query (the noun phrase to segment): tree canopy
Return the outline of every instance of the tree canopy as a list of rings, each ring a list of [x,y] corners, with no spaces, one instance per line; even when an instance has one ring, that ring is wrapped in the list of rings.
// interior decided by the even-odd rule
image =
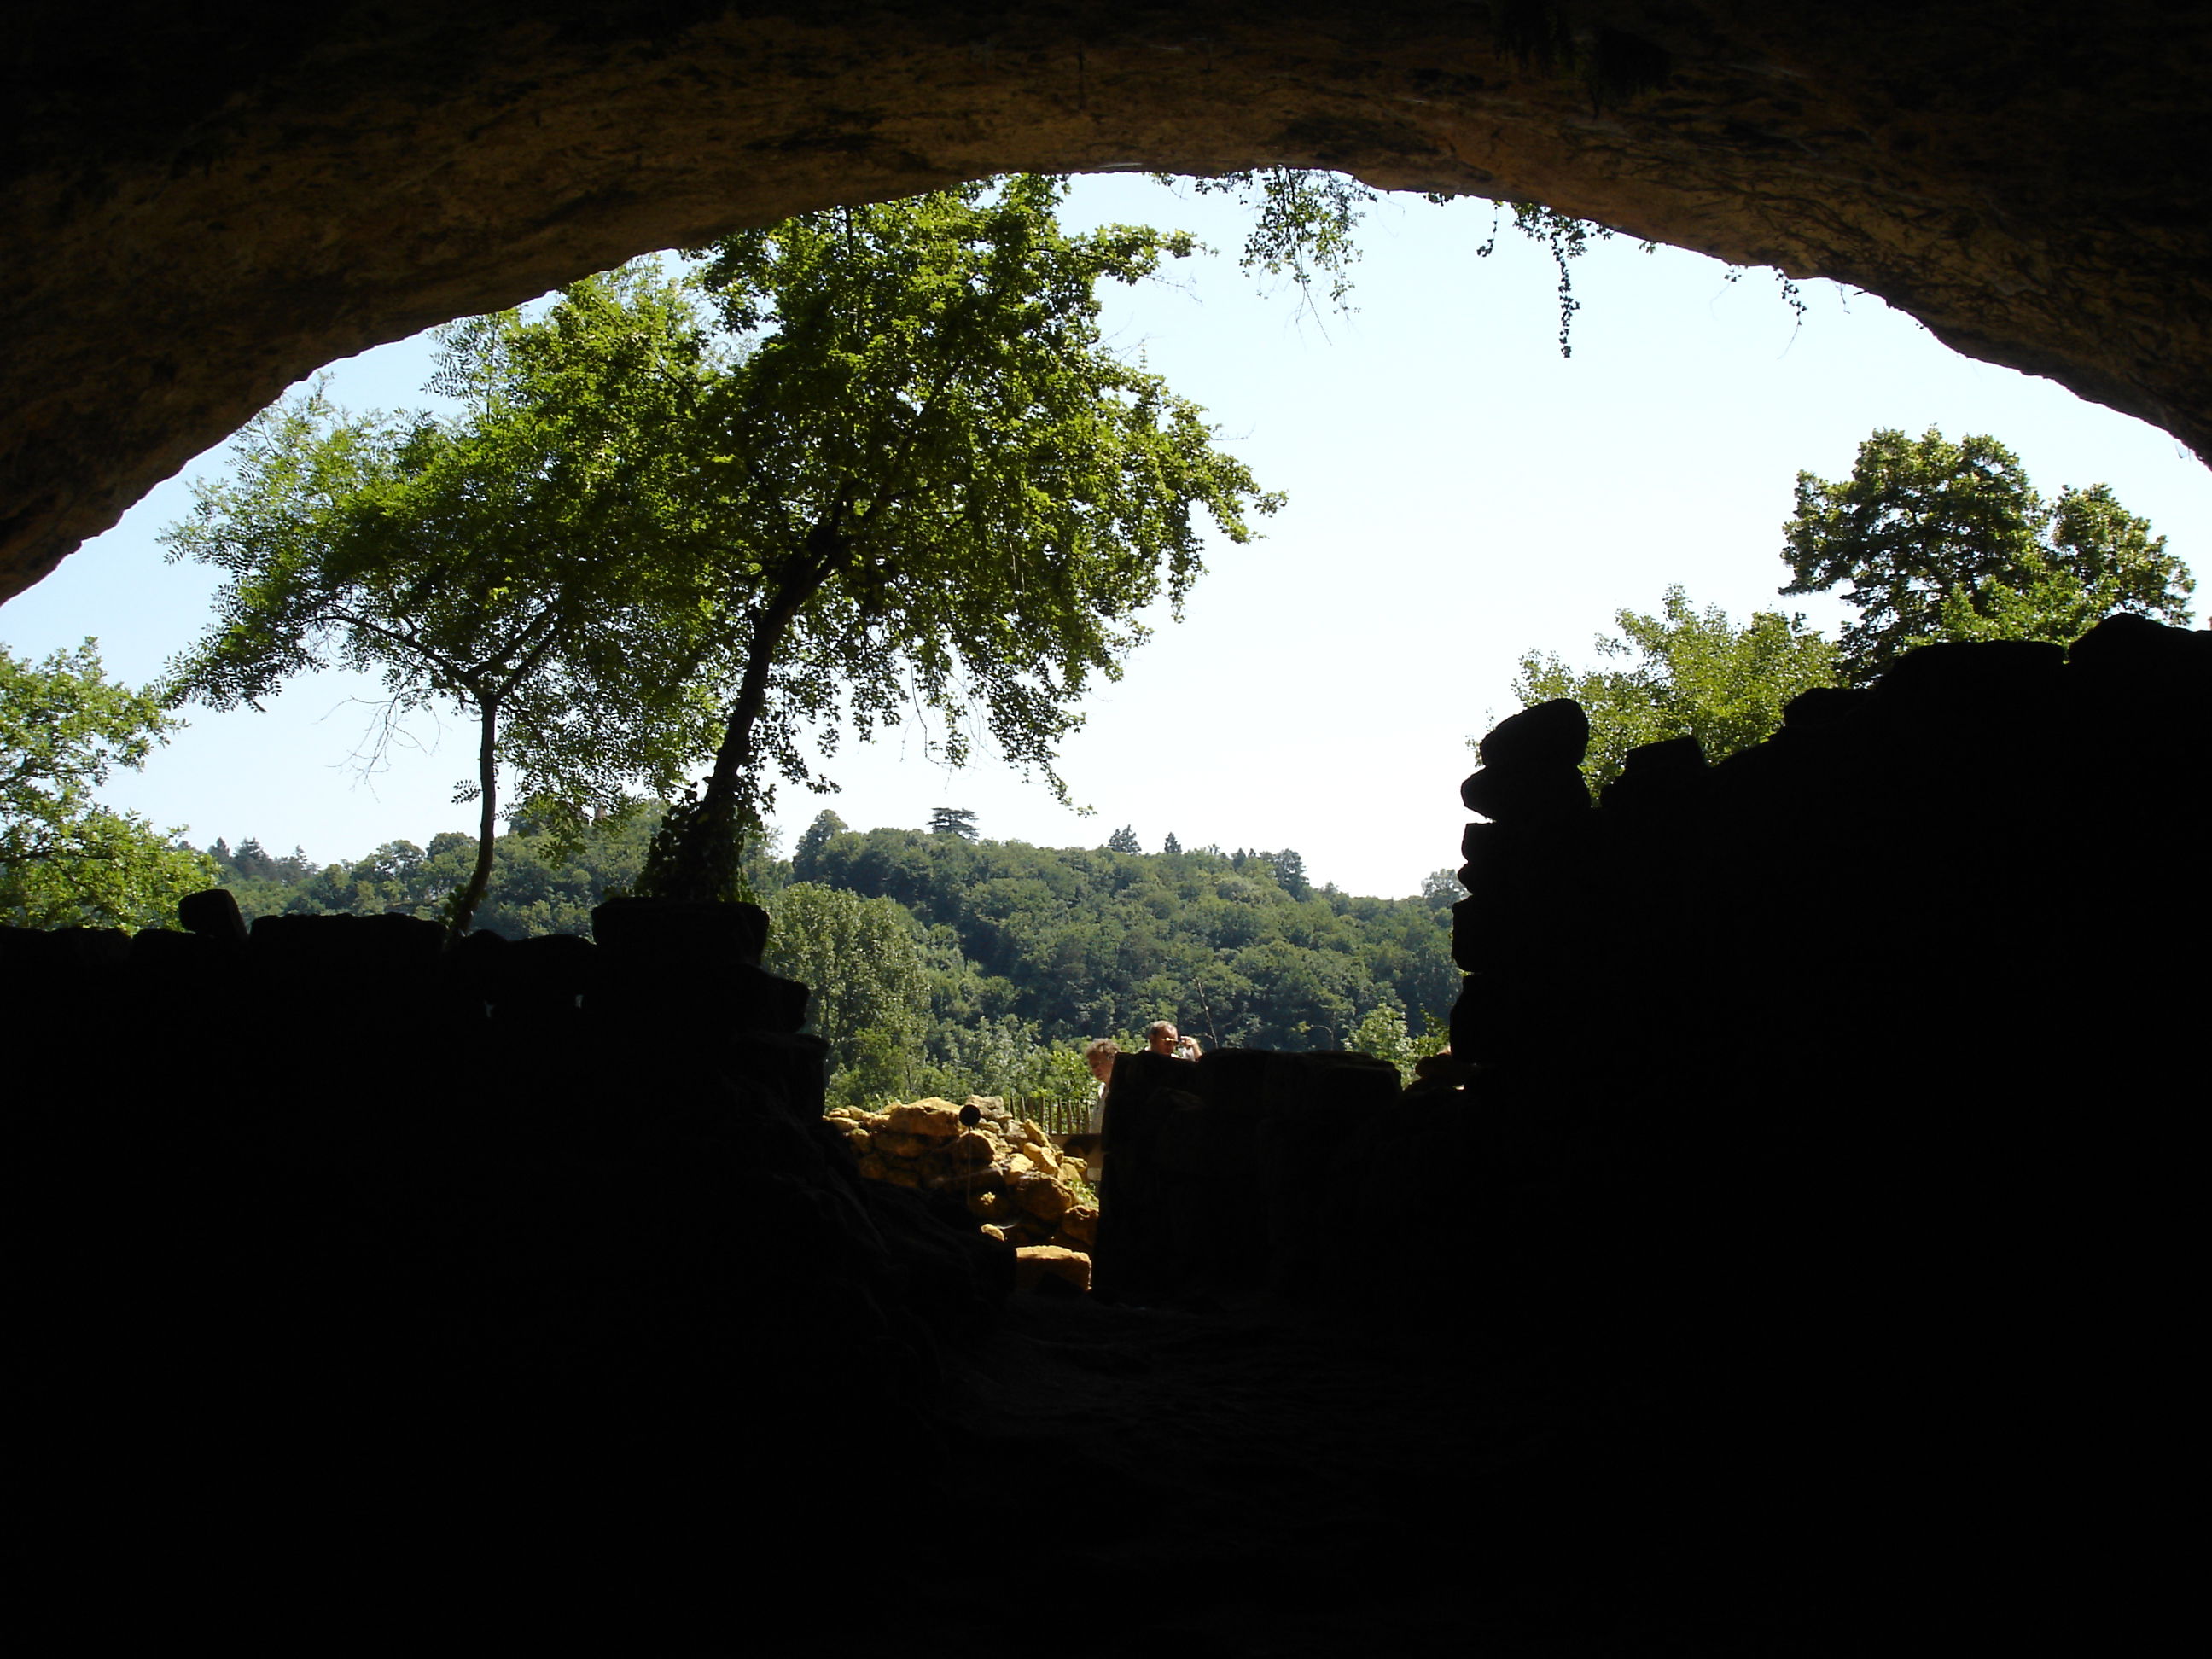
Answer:
[[[383,678],[383,733],[410,711],[444,702],[479,721],[476,775],[456,792],[480,806],[476,864],[456,890],[453,921],[465,927],[488,881],[497,822],[497,763],[514,767],[526,795],[580,817],[623,803],[630,788],[669,793],[705,745],[711,706],[698,692],[712,640],[702,633],[686,468],[665,435],[688,416],[707,371],[701,331],[682,291],[644,269],[573,284],[544,319],[529,323],[513,312],[466,320],[445,330],[435,389],[461,400],[457,416],[348,415],[314,391],[264,412],[235,441],[231,477],[197,485],[194,517],[165,532],[172,557],[193,556],[225,573],[216,622],[171,668],[169,695],[223,708],[258,702],[290,677],[336,663]]]
[[[1833,684],[1834,647],[1798,617],[1762,611],[1740,628],[1717,605],[1697,611],[1680,586],[1669,586],[1656,616],[1623,609],[1614,617],[1620,636],[1600,635],[1595,642],[1599,656],[1614,665],[1575,670],[1554,654],[1531,651],[1522,657],[1512,691],[1525,707],[1562,696],[1574,698],[1590,717],[1590,740],[1582,767],[1586,780],[1595,792],[1620,775],[1628,750],[1640,745],[1686,736],[1695,737],[1708,760],[1717,761],[1760,741],[1780,726],[1786,703],[1807,689]]]
[[[1881,428],[1863,443],[1851,479],[1837,484],[1800,472],[1796,513],[1785,526],[1786,596],[1846,586],[1842,598],[1862,613],[1833,643],[1805,625],[1803,616],[1760,611],[1739,629],[1717,606],[1697,612],[1679,585],[1667,588],[1660,615],[1616,612],[1620,637],[1599,636],[1597,653],[1619,664],[1578,671],[1552,653],[1524,653],[1512,690],[1524,705],[1571,696],[1589,714],[1592,733],[1582,769],[1594,790],[1618,777],[1629,749],[1689,735],[1712,762],[1758,743],[1780,727],[1788,702],[1814,686],[1866,684],[1910,648],[1937,641],[2019,639],[2071,643],[2105,617],[2126,611],[2185,624],[2193,580],[2147,521],[2126,511],[2103,483],[2041,497],[2009,449],[1984,434],[1951,443],[1933,428],[1917,441]]]
[[[1972,434],[1954,444],[1933,427],[1916,440],[1896,429],[1878,429],[1861,446],[1850,478],[1836,483],[1799,472],[1794,514],[1784,528],[1790,596],[1844,587],[1843,600],[1860,613],[1838,641],[1837,672],[1846,683],[1863,685],[1911,646],[1934,639],[2011,638],[2070,642],[2103,617],[2123,611],[2185,624],[2193,580],[2145,520],[2127,512],[2102,483],[2045,499],[2028,481],[2015,454],[1991,436]]]
[[[1146,634],[1137,615],[1161,598],[1176,608],[1202,567],[1201,516],[1234,541],[1249,535],[1245,514],[1276,507],[1241,462],[1215,447],[1200,409],[1107,347],[1097,322],[1099,282],[1135,283],[1196,246],[1187,235],[1123,225],[1071,235],[1054,219],[1064,181],[1025,175],[885,204],[830,210],[726,238],[708,250],[702,278],[730,347],[699,424],[718,533],[714,582],[736,671],[711,775],[647,872],[647,890],[687,897],[716,897],[720,848],[758,816],[780,777],[817,785],[800,748],[807,732],[829,752],[847,725],[860,738],[913,715],[937,723],[929,744],[952,765],[967,761],[979,725],[1010,761],[1066,798],[1054,758],[1094,677],[1118,678],[1122,656]]]
[[[1116,677],[1156,600],[1176,607],[1202,566],[1203,522],[1236,540],[1279,501],[1215,443],[1199,409],[1103,343],[1097,284],[1137,282],[1195,246],[1188,236],[1130,226],[1070,235],[1054,217],[1063,181],[1021,177],[799,218],[718,242],[685,285],[641,266],[572,286],[542,320],[503,313],[448,328],[434,388],[462,400],[461,416],[348,416],[313,393],[268,412],[240,438],[234,478],[201,487],[193,520],[169,532],[171,548],[226,572],[216,623],[173,669],[173,694],[228,707],[331,661],[384,675],[389,718],[444,702],[480,721],[477,775],[458,794],[480,804],[477,859],[451,916],[462,926],[489,880],[501,761],[534,804],[564,805],[572,823],[640,788],[665,799],[710,754],[705,788],[667,815],[639,877],[639,891],[690,899],[737,896],[740,840],[784,780],[823,787],[803,750],[919,717],[931,750],[959,765],[981,732],[1066,799],[1053,760],[1094,679]]]
[[[1170,1018],[1213,1047],[1345,1048],[1364,1017],[1383,1005],[1418,1024],[1447,1015],[1459,985],[1442,915],[1429,898],[1380,900],[1310,887],[1295,895],[1279,877],[1296,854],[1225,854],[1216,848],[1155,854],[1032,848],[1018,842],[967,842],[916,831],[884,829],[825,836],[793,865],[795,878],[899,902],[930,935],[955,948],[977,977],[952,1024],[1014,1014],[1054,1042],[1136,1030],[1155,1018]]]
[[[89,924],[134,927],[174,926],[178,900],[216,881],[214,861],[159,833],[143,817],[102,807],[93,794],[117,766],[138,769],[179,722],[151,693],[108,680],[94,640],[37,662],[0,650],[0,921],[36,928]]]
[[[810,986],[809,1028],[829,1042],[830,1073],[843,1097],[862,1099],[906,1095],[923,1064],[931,1011],[931,983],[923,941],[909,915],[893,902],[803,881],[785,887],[769,902],[772,926],[764,967]]]

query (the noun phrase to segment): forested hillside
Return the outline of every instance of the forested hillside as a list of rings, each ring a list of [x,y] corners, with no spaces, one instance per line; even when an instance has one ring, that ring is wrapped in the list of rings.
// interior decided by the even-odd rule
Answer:
[[[802,839],[793,865],[793,878],[897,902],[932,931],[945,931],[981,975],[1008,982],[1013,1011],[1058,1038],[1131,1030],[1164,1015],[1213,1046],[1345,1047],[1361,1019],[1379,1007],[1406,1013],[1417,1031],[1428,1014],[1443,1020],[1459,985],[1449,953],[1448,906],[1461,895],[1448,871],[1432,877],[1422,898],[1382,901],[1310,886],[1297,854],[1205,849],[1149,854],[1095,849],[1051,849],[896,829],[851,833],[826,814]]]
[[[1091,1036],[1133,1036],[1152,1018],[1170,1018],[1210,1047],[1359,1048],[1405,1061],[1420,1036],[1445,1018],[1458,981],[1449,955],[1449,906],[1459,892],[1448,871],[1436,872],[1419,897],[1380,900],[1311,886],[1294,851],[1052,849],[975,838],[956,814],[951,829],[851,830],[825,811],[785,861],[771,848],[748,860],[751,885],[775,918],[769,965],[816,987],[816,1027],[830,1042],[841,1099],[914,1091],[1081,1094],[1089,1085],[1073,1049]],[[301,855],[272,856],[253,840],[209,848],[246,915],[404,912],[430,917],[470,871],[472,838],[449,832],[428,843],[391,842],[357,861],[316,869]],[[498,840],[492,884],[477,923],[510,937],[588,933],[591,907],[636,878],[654,820],[642,815],[594,826],[574,848],[526,819]]]

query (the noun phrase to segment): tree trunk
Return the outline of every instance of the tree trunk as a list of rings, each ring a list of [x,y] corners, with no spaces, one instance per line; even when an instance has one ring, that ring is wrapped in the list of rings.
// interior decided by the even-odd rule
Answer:
[[[753,769],[753,730],[765,706],[768,681],[773,663],[793,623],[805,605],[844,570],[849,560],[849,540],[840,526],[850,487],[846,488],[808,535],[803,555],[790,562],[771,601],[757,616],[740,688],[732,703],[702,803],[702,817],[734,807],[740,783]]]
[[[499,702],[495,698],[483,702],[478,761],[480,812],[477,857],[468,884],[453,901],[447,924],[449,938],[458,939],[466,933],[475,912],[486,895],[493,866],[496,823],[495,738]]]
[[[767,683],[775,657],[800,608],[822,586],[823,577],[781,590],[757,620],[739,690],[732,705],[702,805],[708,812],[734,807],[740,782],[752,772],[754,729],[765,706]]]
[[[771,599],[752,616],[751,638],[738,690],[729,709],[707,785],[695,805],[672,809],[641,876],[641,890],[654,896],[689,902],[713,902],[742,890],[736,841],[757,817],[758,792],[751,781],[757,763],[753,736],[765,708],[773,664],[799,614],[848,563],[847,539],[834,527],[842,500],[810,534],[804,550],[785,565]]]

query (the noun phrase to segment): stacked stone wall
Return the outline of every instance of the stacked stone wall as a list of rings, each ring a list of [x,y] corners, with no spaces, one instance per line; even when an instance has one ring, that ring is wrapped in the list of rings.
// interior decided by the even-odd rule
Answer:
[[[300,1598],[312,1625],[341,1646],[406,1647],[414,1637],[367,1640],[379,1608],[313,1588],[331,1573],[409,1588],[390,1613],[417,1626],[444,1571],[483,1595],[505,1562],[532,1561],[614,1613],[622,1630],[451,1632],[450,1646],[619,1651],[687,1648],[655,1621],[708,1618],[737,1550],[773,1578],[808,1571],[815,1543],[882,1473],[877,1449],[821,1426],[860,1411],[899,1419],[902,1455],[924,1475],[950,1455],[932,1410],[941,1346],[987,1327],[1014,1285],[1015,1252],[890,1185],[860,1179],[843,1140],[823,1121],[823,1045],[796,1030],[806,991],[747,962],[746,929],[696,916],[688,936],[611,927],[606,940],[471,939],[447,951],[436,925],[405,917],[264,918],[248,933],[220,891],[193,900],[179,930],[0,930],[0,992],[11,1042],[0,1097],[19,1275],[10,1341],[31,1361],[17,1375],[14,1488],[60,1557],[143,1583],[165,1563],[198,1562],[164,1591],[219,1602],[177,1619],[239,1632]],[[758,1492],[775,1492],[775,1533],[728,1518]]]
[[[935,1097],[890,1104],[880,1113],[848,1106],[830,1109],[827,1121],[854,1152],[861,1177],[956,1201],[978,1223],[982,1235],[1017,1249],[1018,1285],[1034,1285],[1047,1279],[1087,1291],[1099,1214],[1083,1160],[1064,1155],[1038,1125],[1018,1117],[999,1097],[970,1097],[962,1107]]]
[[[1467,826],[1453,949],[1468,978],[1453,1019],[1454,1053],[1478,1064],[1543,1061],[1571,1049],[1586,1068],[1725,1068],[1752,1054],[1817,1073],[1843,1045],[1910,1090],[1912,1072],[1994,1065],[2026,1079],[2094,1072],[2133,1010],[2180,1007],[2203,953],[2172,950],[2193,925],[2182,896],[2203,849],[2212,735],[2212,636],[2124,616],[2105,622],[2071,648],[2018,641],[1931,646],[1908,655],[1869,690],[1806,693],[1771,740],[1713,766],[1689,738],[1642,747],[1595,805],[1575,777],[1588,726],[1566,701],[1523,711],[1489,734],[1463,799],[1492,821]]]
[[[1940,1462],[1990,1526],[2124,1508],[2126,1461],[2056,1471],[2032,1449],[2093,1423],[2158,1438],[2186,1417],[2197,1383],[2171,1364],[2160,1332],[2189,1289],[2197,1245],[2203,1017],[2212,996],[2201,893],[2212,806],[2212,635],[2116,617],[2067,647],[2023,642],[1934,645],[1908,654],[1869,689],[1807,693],[1770,741],[1711,766],[1688,739],[1639,748],[1597,803],[1574,786],[1586,726],[1571,702],[1528,708],[1490,733],[1462,799],[1491,821],[1468,827],[1454,951],[1468,978],[1451,1027],[1476,1114],[1463,1147],[1465,1245],[1524,1308],[1539,1304],[1592,1379],[1638,1377],[1640,1412],[1680,1436],[1789,1449],[1792,1477],[1839,1504],[1873,1504]]]

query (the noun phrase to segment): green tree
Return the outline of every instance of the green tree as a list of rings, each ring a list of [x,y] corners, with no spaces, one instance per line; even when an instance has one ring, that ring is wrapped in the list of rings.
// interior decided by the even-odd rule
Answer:
[[[451,922],[462,928],[483,896],[492,869],[501,761],[519,774],[525,794],[579,826],[592,811],[626,805],[632,786],[668,793],[710,743],[712,702],[695,684],[709,643],[701,633],[688,462],[665,439],[689,417],[707,374],[702,337],[683,293],[647,267],[573,285],[542,321],[509,313],[465,320],[445,331],[434,389],[461,400],[459,416],[346,415],[316,391],[264,412],[234,443],[232,477],[196,487],[195,516],[164,533],[173,557],[192,556],[224,572],[216,623],[171,669],[169,696],[221,707],[256,704],[292,675],[336,664],[381,675],[387,696],[371,758],[410,711],[447,704],[479,722],[476,775],[456,794],[480,806],[475,859],[453,899]]]
[[[848,833],[848,826],[835,811],[824,809],[812,821],[799,839],[793,854],[793,874],[799,880],[812,880],[813,864],[822,847],[835,836]]]
[[[1413,1036],[1403,1010],[1392,1000],[1385,1000],[1370,1009],[1352,1032],[1345,1046],[1350,1050],[1387,1060],[1398,1068],[1402,1084],[1411,1084],[1415,1063],[1441,1051],[1449,1044],[1449,1026],[1431,1015],[1423,1036]]]
[[[810,1027],[829,1043],[833,1098],[855,1103],[905,1094],[922,1060],[930,990],[923,947],[911,917],[896,902],[807,883],[796,883],[772,898],[768,969],[811,986]]]
[[[117,765],[137,769],[178,723],[155,695],[107,680],[94,639],[71,651],[54,653],[40,663],[0,650],[0,921],[27,927],[97,925],[143,927],[173,924],[179,899],[216,883],[214,860],[160,834],[142,817],[100,806],[93,797]]]
[[[974,842],[978,838],[975,813],[971,810],[939,807],[933,809],[927,828],[929,833],[935,835],[951,835],[966,841]]]
[[[1105,848],[1110,852],[1127,854],[1141,854],[1142,848],[1132,826],[1124,825],[1109,835]]]
[[[973,708],[1009,760],[1066,796],[1053,760],[1095,675],[1111,678],[1146,630],[1136,615],[1162,596],[1176,606],[1201,568],[1199,509],[1234,541],[1249,536],[1244,514],[1274,510],[1243,464],[1215,447],[1200,410],[1107,348],[1097,322],[1099,281],[1136,282],[1196,246],[1187,235],[1123,226],[1072,236],[1054,218],[1064,182],[1024,175],[891,203],[822,211],[725,239],[710,249],[702,279],[732,343],[728,368],[708,401],[721,605],[737,670],[711,774],[647,873],[647,890],[680,897],[719,897],[726,848],[769,801],[769,769],[793,781],[811,781],[799,741],[810,726],[827,748],[847,723],[861,738],[914,712],[943,721],[934,748],[956,766],[969,756]]]
[[[1576,699],[1589,715],[1592,733],[1582,770],[1594,791],[1619,775],[1629,749],[1686,735],[1697,738],[1708,760],[1717,761],[1762,740],[1780,726],[1786,703],[1806,690],[1834,683],[1835,647],[1796,617],[1758,611],[1740,629],[1717,606],[1697,611],[1680,586],[1669,586],[1658,616],[1624,610],[1615,614],[1621,637],[1598,636],[1599,655],[1622,665],[1577,671],[1551,653],[1524,653],[1511,689],[1525,707],[1561,696]]]
[[[933,1021],[965,1028],[1012,1014],[1034,1025],[1043,1044],[1069,1044],[1092,1035],[1138,1029],[1153,1018],[1171,1017],[1208,1042],[1295,1047],[1325,1042],[1387,999],[1423,1021],[1446,1014],[1460,987],[1442,917],[1426,899],[1360,899],[1324,890],[1297,902],[1278,884],[1270,862],[1249,858],[1242,874],[1217,848],[1152,855],[1036,848],[1014,842],[965,843],[913,830],[879,830],[827,838],[805,872],[820,884],[899,900],[931,931],[932,975],[967,975],[952,995],[933,993]]]
[[[1784,595],[1844,589],[1842,599],[1859,613],[1838,641],[1838,673],[1847,683],[1863,685],[1905,650],[1929,640],[2010,638],[2070,642],[2106,616],[2125,611],[2185,624],[2193,580],[2145,520],[2125,511],[2105,485],[2065,489],[2048,501],[2032,487],[2014,454],[1991,436],[1970,435],[1954,445],[1933,427],[1917,441],[1895,429],[1879,429],[1861,445],[1850,478],[1835,483],[1801,471],[1783,556],[1793,573]]]

